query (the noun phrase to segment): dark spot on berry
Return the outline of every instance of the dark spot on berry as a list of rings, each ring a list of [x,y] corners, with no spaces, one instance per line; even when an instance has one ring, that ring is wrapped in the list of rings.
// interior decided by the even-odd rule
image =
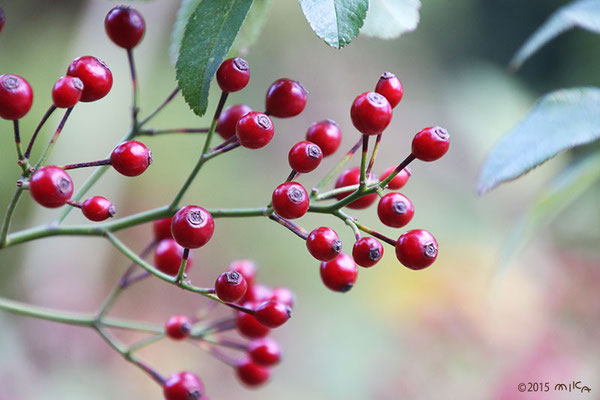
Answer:
[[[190,224],[195,225],[201,225],[205,220],[203,213],[199,210],[194,210],[190,212],[189,211],[187,218],[187,220]]]
[[[246,71],[249,69],[249,65],[248,64],[244,59],[237,57],[235,59],[234,57],[233,63],[236,68],[241,71]]]
[[[429,242],[431,243],[427,243],[424,247],[424,252],[425,256],[430,257],[428,258],[433,258],[437,256],[438,249],[437,248],[433,242]]]
[[[395,77],[395,74],[391,73],[393,72],[385,71],[380,77],[384,79],[390,79]]]
[[[66,193],[70,191],[71,189],[71,183],[67,178],[63,177],[61,177],[58,182],[57,186],[60,192],[62,193]]]
[[[304,86],[298,81],[294,81],[300,88],[303,92],[304,94],[308,94],[308,92]]]
[[[442,139],[448,139],[450,135],[449,134],[445,129],[439,127],[434,129],[434,133]]]
[[[148,165],[151,165],[153,161],[153,155],[151,151],[149,149],[148,154]]]
[[[199,389],[195,389],[190,392],[189,391],[188,398],[190,400],[197,400],[201,399],[202,395],[202,394]]]
[[[335,240],[332,244],[332,250],[336,253],[338,254],[341,253],[342,249],[342,242],[339,240]]]
[[[371,104],[376,105],[378,106],[383,105],[387,102],[386,98],[380,94],[375,92],[369,92],[367,95],[367,99]]]
[[[405,214],[407,210],[407,208],[406,204],[402,201],[395,201],[397,202],[393,202],[392,208],[395,213],[400,214]]]
[[[5,78],[3,82],[2,83],[3,87],[8,90],[13,90],[18,88],[20,84],[19,80],[12,76],[8,76],[10,77]]]
[[[381,258],[381,253],[379,249],[375,248],[371,249],[369,249],[369,259],[373,261],[377,261],[378,260]]]
[[[308,145],[306,149],[307,155],[311,158],[317,159],[321,157],[322,156],[322,152],[319,146],[315,145]]]
[[[228,283],[237,285],[238,284],[240,283],[242,277],[241,274],[236,271],[230,271],[226,272],[226,279]]]
[[[181,323],[180,330],[181,333],[186,335],[190,333],[192,329],[192,325],[188,322],[186,322],[182,324]]]
[[[265,115],[259,115],[256,120],[257,124],[264,129],[270,129],[272,125],[270,119]]]
[[[113,217],[116,213],[116,209],[114,205],[111,204],[111,205],[108,210],[109,217]]]
[[[75,78],[71,80],[72,86],[76,89],[80,91],[82,91],[84,88],[83,82],[78,78],[75,77]]]
[[[294,203],[299,203],[303,202],[305,198],[304,193],[304,192],[296,187],[292,187],[288,190],[287,194],[289,199]]]
[[[340,292],[345,293],[349,291],[353,288],[354,284],[352,283],[350,283],[344,286],[340,289]]]

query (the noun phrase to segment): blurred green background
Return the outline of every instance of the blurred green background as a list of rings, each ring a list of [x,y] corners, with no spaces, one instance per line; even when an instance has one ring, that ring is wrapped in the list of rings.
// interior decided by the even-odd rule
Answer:
[[[569,161],[561,156],[514,183],[504,185],[481,199],[474,195],[478,170],[492,144],[523,117],[539,95],[561,87],[600,84],[598,37],[581,31],[567,33],[542,50],[516,76],[504,68],[517,47],[564,1],[425,0],[418,30],[391,42],[360,37],[340,52],[329,48],[311,32],[296,1],[275,1],[264,32],[246,56],[253,76],[246,90],[231,96],[230,104],[243,102],[262,110],[266,87],[281,76],[300,80],[310,92],[307,108],[298,118],[275,121],[277,135],[268,147],[255,151],[240,149],[206,165],[184,201],[208,207],[252,207],[266,204],[274,187],[288,176],[287,153],[312,122],[330,117],[339,123],[344,134],[343,147],[314,173],[299,179],[308,188],[315,183],[359,137],[349,121],[349,107],[356,94],[373,89],[380,73],[389,70],[399,75],[406,92],[384,137],[376,172],[401,161],[408,152],[413,134],[425,126],[442,125],[453,135],[449,155],[434,163],[415,163],[410,183],[402,190],[415,204],[416,214],[408,229],[423,228],[435,234],[440,246],[440,257],[432,267],[419,273],[402,268],[387,245],[383,261],[370,270],[361,269],[355,289],[344,295],[327,291],[320,281],[318,266],[299,239],[267,219],[218,219],[213,241],[193,254],[196,261],[191,277],[196,286],[210,285],[234,258],[251,258],[260,266],[259,279],[269,286],[289,286],[298,296],[292,320],[273,334],[284,347],[284,362],[274,369],[270,384],[258,390],[247,390],[237,382],[232,370],[191,345],[164,341],[139,353],[164,375],[189,368],[203,378],[211,399],[520,399],[517,385],[522,382],[566,383],[580,381],[592,388],[592,394],[544,392],[543,399],[592,398],[600,386],[598,335],[600,324],[599,187],[584,196],[555,222],[533,239],[503,274],[497,271],[498,256],[514,226],[549,179]],[[50,103],[50,89],[74,57],[91,54],[105,60],[114,74],[112,93],[99,102],[78,104],[49,161],[64,164],[103,158],[128,128],[130,85],[125,52],[108,41],[103,28],[104,16],[116,3],[107,1],[0,1],[8,19],[0,36],[0,73],[22,74],[31,84],[35,94],[33,109],[21,124],[26,140]],[[128,364],[92,331],[0,313],[0,400],[163,398],[159,388],[136,368]],[[45,306],[85,312],[95,310],[128,264],[124,257],[101,239],[56,237],[4,249],[0,256],[0,288],[5,296]],[[118,217],[168,203],[181,184],[201,151],[202,136],[183,134],[141,139],[154,151],[154,165],[139,178],[124,178],[110,170],[90,194],[107,196],[117,205]],[[179,1],[160,0],[132,3],[147,19],[147,36],[136,51],[143,114],[153,108],[175,87],[174,70],[168,59],[169,36]],[[152,278],[125,293],[111,315],[161,323],[173,313],[193,314],[207,302]],[[0,206],[5,209],[18,176],[10,122],[0,121],[4,144],[0,148]],[[153,123],[154,127],[208,126],[208,118],[196,118],[179,96]],[[20,229],[49,221],[57,211],[41,209],[24,195],[12,229]],[[298,222],[309,230],[327,224],[338,231],[348,252],[352,245],[352,233],[334,217],[309,215]],[[137,251],[151,239],[149,224],[118,234]],[[402,232],[381,226],[373,208],[355,213],[361,220],[395,238]],[[44,143],[60,119],[55,114],[42,133]],[[71,173],[77,187],[90,172],[83,170]],[[67,223],[85,222],[74,211]],[[213,108],[218,93],[211,92]]]

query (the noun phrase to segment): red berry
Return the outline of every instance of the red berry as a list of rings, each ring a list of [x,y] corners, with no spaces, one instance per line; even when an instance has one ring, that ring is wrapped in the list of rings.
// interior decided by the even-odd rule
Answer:
[[[0,76],[0,117],[7,120],[17,120],[26,115],[32,106],[33,98],[33,92],[31,87],[25,79],[17,75],[5,74]]]
[[[218,297],[225,302],[234,302],[241,299],[246,293],[248,287],[246,281],[242,275],[236,271],[228,271],[219,275],[215,283],[215,290]]]
[[[356,185],[360,183],[360,167],[356,167],[347,170],[341,174],[337,181],[336,180],[335,188],[339,188],[347,186]],[[376,192],[362,197],[345,206],[352,209],[363,209],[368,207],[376,201],[377,197]],[[350,191],[336,195],[337,200],[341,200],[356,190],[348,190]],[[367,184],[372,182],[376,179],[372,173],[367,176]]]
[[[379,80],[374,91],[382,95],[387,99],[393,109],[400,102],[403,96],[403,87],[400,81],[396,76],[396,75],[390,72],[386,72],[381,75]]]
[[[358,269],[352,257],[342,252],[338,257],[331,261],[321,263],[320,268],[320,272],[321,278],[326,287],[334,291],[341,292],[347,292],[353,287],[358,275]]]
[[[3,10],[0,6],[0,32],[2,31],[5,21],[5,15]]]
[[[123,175],[131,177],[140,175],[145,171],[152,162],[152,153],[142,142],[131,140],[120,144],[111,152],[110,160],[113,167],[116,171]]]
[[[199,400],[203,398],[204,392],[204,386],[199,377],[192,373],[188,372],[181,372],[172,375],[164,382],[163,389],[165,400]]]
[[[174,216],[172,220],[171,230],[173,237],[180,246],[187,248],[198,248],[204,246],[212,237],[214,230],[214,222],[211,214],[205,209],[201,207],[193,205],[188,205],[180,209]]]
[[[419,270],[429,266],[436,260],[438,253],[438,244],[434,237],[426,230],[417,229],[406,232],[399,237],[395,247],[396,255],[399,261],[405,266],[414,270]]]
[[[440,158],[448,151],[450,142],[449,143],[450,136],[446,130],[438,126],[426,128],[417,133],[413,139],[412,144],[412,154],[418,159],[422,161],[434,161]]]
[[[60,108],[69,108],[74,106],[80,99],[84,88],[83,83],[79,78],[70,76],[65,76],[58,79],[53,88],[52,93],[52,98],[54,106]]]
[[[301,141],[292,147],[287,158],[292,169],[301,173],[307,173],[316,169],[322,160],[323,154],[319,146],[308,141]]]
[[[339,147],[341,143],[342,137],[341,131],[338,125],[333,121],[329,119],[317,122],[311,125],[306,134],[306,140],[316,144],[321,148],[324,158],[334,153]]]
[[[260,338],[266,336],[271,331],[268,327],[262,324],[252,315],[241,311],[237,313],[236,324],[236,328],[240,334],[249,338]],[[254,303],[244,303],[244,307],[249,308],[254,308]]]
[[[291,316],[291,308],[285,304],[271,299],[260,304],[254,311],[254,317],[262,324],[270,328],[276,328],[284,324]]]
[[[341,253],[342,247],[342,243],[337,234],[333,229],[326,227],[319,227],[310,233],[306,241],[307,248],[311,255],[320,261],[330,261],[336,258]]]
[[[184,249],[172,239],[168,238],[160,241],[156,248],[154,256],[154,263],[157,269],[162,272],[169,275],[176,275],[178,272],[182,262]],[[188,259],[185,271],[188,271],[192,263],[191,259]]]
[[[103,61],[91,56],[85,56],[75,59],[70,65],[67,71],[67,75],[77,77],[83,82],[84,86],[80,102],[90,102],[98,100],[106,96],[109,92],[112,86],[113,80],[111,72],[107,65]]]
[[[386,98],[378,93],[374,92],[366,92],[359,95],[354,101],[351,108],[351,118],[354,125],[363,135],[376,135],[381,134],[390,123],[392,116],[392,108]]]
[[[111,40],[120,47],[127,49],[131,49],[138,45],[145,33],[145,22],[141,14],[136,10],[126,6],[117,6],[110,10],[106,16],[104,23],[106,32]]]
[[[236,126],[236,134],[241,146],[251,149],[256,149],[264,147],[272,140],[274,133],[274,128],[271,120],[266,114],[250,111],[239,119]]]
[[[237,123],[241,117],[248,113],[252,111],[252,108],[247,105],[241,104],[239,105],[234,105],[227,108],[222,112],[218,120],[216,128],[216,132],[224,139],[228,139],[236,134],[236,127]]]
[[[409,165],[402,170],[390,181],[386,187],[389,189],[396,190],[400,189],[406,184],[409,179],[411,175],[411,170]],[[388,168],[380,175],[379,180],[382,181],[388,177],[396,168],[396,166],[392,166]]]
[[[377,209],[377,211],[380,221],[384,224],[391,227],[398,228],[405,226],[410,222],[414,214],[414,208],[410,200],[400,193],[388,193],[380,199]]]
[[[268,286],[261,284],[257,283],[248,287],[245,296],[241,300],[242,303],[251,302],[256,303],[260,303],[266,300],[270,300],[272,298],[273,294],[272,290]]]
[[[293,292],[287,288],[283,287],[280,287],[272,289],[271,294],[271,299],[279,302],[285,304],[290,307],[293,307],[295,302],[295,297]]]
[[[216,73],[217,82],[222,91],[227,93],[240,91],[248,84],[250,77],[250,71],[247,61],[239,57],[224,60]]]
[[[248,345],[248,354],[255,363],[265,366],[272,366],[276,364],[280,361],[281,355],[280,347],[276,341],[268,337],[254,340]]]
[[[352,253],[353,259],[359,266],[367,268],[375,265],[380,260],[383,255],[383,246],[379,241],[371,237],[363,237],[355,242]]]
[[[165,332],[168,337],[175,340],[180,340],[188,338],[190,335],[192,327],[192,323],[188,317],[184,315],[175,315],[170,317],[167,321],[165,325]]]
[[[153,228],[154,238],[157,242],[163,239],[172,238],[171,227],[172,217],[165,218],[153,221]]]
[[[308,194],[302,185],[296,182],[285,182],[276,188],[272,195],[272,202],[275,212],[283,218],[292,219],[298,218],[304,215],[307,211],[309,207],[309,199]]]
[[[253,286],[255,281],[256,273],[256,267],[253,261],[247,260],[236,260],[231,262],[228,269],[230,271],[237,271],[243,276],[249,287]]]
[[[266,97],[266,114],[281,118],[286,118],[295,116],[301,113],[305,109],[307,98],[307,92],[300,82],[285,78],[275,81],[269,88]]]
[[[238,378],[246,385],[254,387],[264,384],[268,380],[270,376],[270,370],[266,367],[261,365],[254,362],[251,358],[247,357],[238,363],[236,370]]]
[[[101,196],[93,196],[84,201],[82,205],[82,211],[84,216],[88,219],[92,221],[102,221],[114,216],[116,211],[114,205],[107,199]]]
[[[61,168],[54,166],[44,166],[37,170],[30,179],[29,184],[29,189],[32,196],[37,203],[45,207],[52,208],[63,206],[71,197],[73,193],[73,183],[69,175]]]

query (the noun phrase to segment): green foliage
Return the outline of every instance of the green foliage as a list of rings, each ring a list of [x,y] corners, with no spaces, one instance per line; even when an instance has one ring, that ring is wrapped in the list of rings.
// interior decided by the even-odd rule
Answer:
[[[361,34],[382,39],[392,39],[397,37],[404,33],[415,30],[419,22],[419,11],[421,7],[421,0],[370,0],[369,10],[364,25],[361,30]]]

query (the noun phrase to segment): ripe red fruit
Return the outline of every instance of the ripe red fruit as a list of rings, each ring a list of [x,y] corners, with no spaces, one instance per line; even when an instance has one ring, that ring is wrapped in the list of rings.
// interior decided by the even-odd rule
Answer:
[[[236,126],[236,135],[241,146],[251,149],[256,149],[264,147],[272,140],[274,133],[273,123],[269,117],[263,113],[251,111],[246,114],[239,119]]]
[[[102,221],[114,216],[116,212],[114,205],[107,199],[101,196],[93,196],[84,201],[82,205],[82,212],[84,216],[88,219],[92,221]]]
[[[323,154],[319,146],[309,141],[301,141],[292,147],[288,155],[288,160],[291,167],[294,170],[301,173],[307,173],[312,171],[318,167],[322,160]]]
[[[29,184],[29,190],[34,200],[39,204],[45,207],[52,208],[63,206],[71,197],[73,193],[73,183],[69,175],[61,168],[54,166],[44,166],[37,170],[30,179]]]
[[[414,209],[413,205],[409,199],[400,193],[388,193],[380,199],[377,209],[378,216],[382,223],[390,227],[399,228],[408,224],[414,216]]]
[[[154,238],[157,242],[163,239],[172,238],[171,227],[172,217],[165,218],[153,221],[153,228]]]
[[[170,317],[167,321],[165,325],[165,334],[170,338],[176,340],[180,340],[188,338],[190,334],[192,328],[192,324],[190,320],[187,316],[183,315],[175,315]]]
[[[276,341],[268,337],[260,339],[256,339],[249,343],[248,348],[248,354],[255,363],[265,366],[272,366],[276,364],[280,361],[281,355],[280,347]]]
[[[131,49],[138,45],[145,33],[145,22],[141,14],[136,10],[126,6],[117,6],[110,10],[106,16],[104,23],[106,32],[111,40],[120,47],[127,49]]]
[[[360,183],[360,167],[356,167],[347,170],[342,173],[336,181],[335,188],[339,188],[347,186],[355,185]],[[345,206],[351,209],[363,209],[368,207],[376,201],[377,197],[376,192],[362,197]],[[336,195],[337,200],[341,200],[351,194],[354,190],[353,190]],[[375,179],[373,174],[369,174],[367,177],[367,183],[373,182]]]
[[[246,357],[238,363],[236,369],[237,375],[241,382],[249,386],[258,386],[265,383],[269,379],[270,375],[270,370],[266,367],[256,363],[250,358]]]
[[[306,214],[309,207],[309,198],[308,194],[303,186],[296,182],[285,182],[277,187],[272,194],[272,202],[275,212],[283,218],[292,219],[298,218]]]
[[[382,95],[387,99],[393,109],[400,102],[403,96],[403,87],[400,81],[396,76],[396,75],[390,72],[386,72],[381,75],[379,80],[374,91]]]
[[[284,324],[291,316],[291,308],[285,304],[272,300],[268,300],[258,305],[255,309],[254,316],[261,324],[270,328],[276,328]]]
[[[214,230],[214,222],[211,214],[205,209],[201,207],[193,205],[188,205],[180,209],[174,216],[172,220],[171,230],[173,237],[180,246],[187,248],[198,248],[204,246],[212,237]]]
[[[290,307],[293,307],[295,302],[295,297],[293,292],[287,288],[283,287],[279,287],[271,290],[271,299],[279,302],[285,304]]]
[[[84,86],[80,102],[90,102],[98,100],[106,96],[109,92],[112,86],[113,80],[111,72],[107,65],[102,61],[92,56],[85,56],[75,59],[70,65],[67,71],[67,75],[77,77],[83,82]]]
[[[248,289],[245,295],[241,300],[242,303],[250,302],[255,303],[260,303],[264,301],[272,299],[273,295],[273,291],[265,285],[258,283],[248,286]]]
[[[367,268],[375,265],[383,257],[383,246],[379,241],[371,237],[363,237],[355,242],[352,253],[353,259],[359,266]]]
[[[401,263],[408,268],[415,270],[419,270],[429,266],[436,260],[438,253],[438,245],[436,240],[427,230],[417,229],[406,232],[400,236],[395,246],[396,256]]]
[[[247,105],[243,104],[233,105],[225,109],[221,114],[218,120],[216,128],[216,132],[224,139],[228,139],[236,134],[236,127],[237,123],[241,117],[248,113],[252,111],[252,108]]]
[[[390,181],[386,187],[389,189],[396,190],[400,189],[406,184],[409,179],[411,175],[411,170],[409,165],[402,170]],[[388,177],[396,168],[396,166],[392,166],[388,168],[380,175],[379,180],[382,181]]]
[[[237,313],[236,323],[236,327],[239,333],[244,336],[250,338],[260,338],[266,336],[271,331],[268,327],[260,323],[253,315],[241,311]],[[244,307],[249,308],[254,308],[255,304],[253,303],[244,303]]]
[[[307,92],[300,82],[285,78],[275,81],[269,88],[266,97],[266,114],[281,118],[286,118],[295,116],[301,113],[305,109],[307,98]]]
[[[53,88],[52,93],[52,98],[54,106],[58,108],[69,108],[74,106],[80,99],[84,88],[83,83],[79,78],[70,76],[65,76],[58,79]]]
[[[306,241],[307,248],[311,255],[320,261],[330,261],[336,258],[341,253],[342,247],[342,243],[337,234],[333,229],[326,227],[319,227],[310,233]]]
[[[202,399],[205,392],[203,383],[195,374],[188,372],[181,372],[172,375],[163,383],[163,391],[165,400],[198,400]]]
[[[223,92],[236,92],[241,90],[248,84],[250,77],[250,71],[247,61],[239,57],[228,59],[223,61],[217,71],[216,74],[217,83]]]
[[[386,98],[378,93],[374,92],[365,92],[356,97],[351,108],[351,118],[354,125],[363,135],[377,135],[382,133],[389,124],[392,118],[392,108]]]
[[[23,78],[17,75],[5,74],[0,76],[0,117],[7,120],[18,120],[27,114],[31,107],[33,100],[33,92],[28,82]]]
[[[334,153],[340,146],[342,139],[341,131],[337,123],[332,120],[327,119],[327,120],[320,121],[312,124],[308,130],[306,136],[306,140],[316,144],[321,148],[324,158]]]
[[[344,253],[340,253],[334,260],[326,262],[322,262],[320,266],[320,272],[321,278],[326,287],[334,291],[341,292],[347,292],[353,287],[358,275],[358,269],[352,257]]]
[[[184,249],[172,239],[168,238],[160,241],[156,248],[154,256],[154,263],[156,268],[160,271],[166,274],[175,276],[178,272],[182,262]],[[188,258],[188,259],[185,271],[188,271],[192,264],[192,260]]]
[[[446,130],[438,126],[426,128],[417,133],[413,139],[412,144],[412,154],[418,159],[422,161],[434,161],[440,158],[448,151],[450,142],[450,136]]]
[[[115,170],[123,175],[131,177],[140,175],[145,171],[152,162],[152,153],[142,142],[131,140],[120,144],[115,148],[111,154],[110,159],[112,165]]]
[[[215,290],[218,297],[225,302],[235,302],[242,298],[246,293],[248,287],[246,281],[242,275],[242,274],[236,271],[228,271],[219,275],[215,283]]]
[[[247,260],[235,260],[230,263],[228,270],[231,271],[237,271],[243,276],[249,287],[253,286],[255,282],[256,272],[256,267],[253,261]]]

